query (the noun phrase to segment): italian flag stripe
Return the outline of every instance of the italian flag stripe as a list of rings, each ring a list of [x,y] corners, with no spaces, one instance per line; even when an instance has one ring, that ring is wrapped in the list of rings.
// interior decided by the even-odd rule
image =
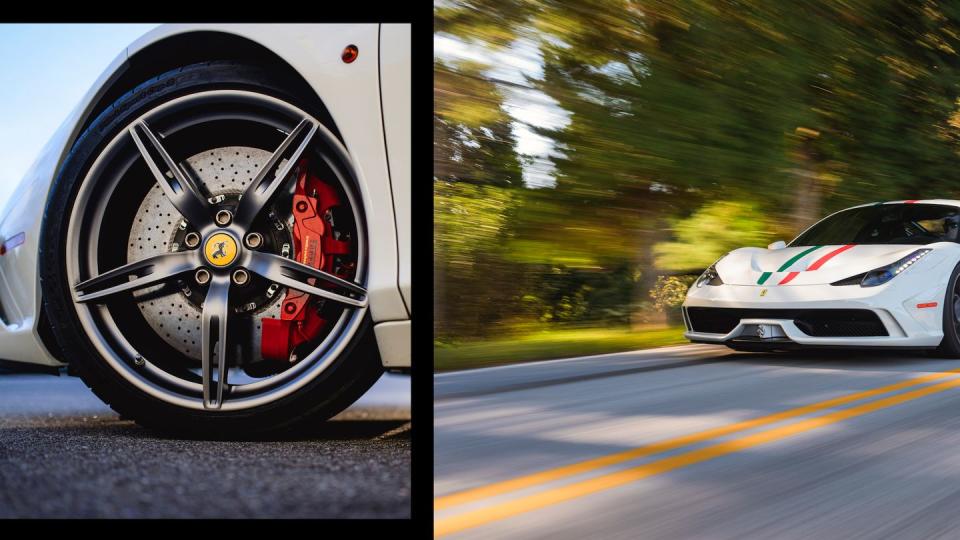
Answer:
[[[777,271],[780,272],[786,271],[790,266],[803,257],[812,252],[818,249],[823,246],[815,246],[801,252],[790,259],[783,264]]]
[[[833,250],[822,256],[807,267],[805,271],[815,271],[821,267],[832,258],[841,253],[854,247],[854,244],[848,244]],[[801,272],[797,271],[792,271],[782,280],[777,285],[783,285],[788,283],[794,279]]]
[[[786,277],[778,283],[778,285],[782,285],[788,283],[794,279],[801,272],[795,271],[788,273]]]
[[[778,268],[777,272],[782,272],[786,270],[797,261],[806,255],[818,249],[823,246],[814,246],[801,252],[791,258]],[[772,272],[763,272],[756,284],[761,285],[771,276]],[[793,279],[791,276],[787,276],[784,281],[781,281],[781,284]]]
[[[829,260],[839,254],[854,247],[855,244],[848,244],[834,250],[826,254],[818,259],[806,269],[809,271],[813,271],[818,269]]]

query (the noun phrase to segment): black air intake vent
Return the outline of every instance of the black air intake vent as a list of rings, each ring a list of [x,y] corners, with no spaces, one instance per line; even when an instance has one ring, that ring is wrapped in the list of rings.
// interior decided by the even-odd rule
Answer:
[[[873,311],[864,309],[749,309],[727,308],[687,307],[687,315],[694,332],[726,334],[733,330],[742,319],[762,318],[771,319],[791,319],[801,331],[810,336],[817,337],[872,337],[889,335],[879,318]]]

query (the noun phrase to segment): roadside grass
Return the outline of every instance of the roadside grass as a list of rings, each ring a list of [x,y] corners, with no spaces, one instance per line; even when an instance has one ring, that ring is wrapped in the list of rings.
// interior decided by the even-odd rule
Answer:
[[[682,326],[656,326],[656,327],[636,329],[620,328],[575,328],[544,330],[505,338],[444,344],[436,343],[434,347],[434,364],[436,372],[467,369],[534,361],[627,351],[685,343]]]

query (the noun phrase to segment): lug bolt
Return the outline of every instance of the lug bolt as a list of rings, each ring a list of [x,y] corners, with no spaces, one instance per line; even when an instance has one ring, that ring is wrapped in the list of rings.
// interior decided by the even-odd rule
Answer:
[[[215,219],[217,224],[223,226],[229,225],[231,222],[233,217],[231,212],[227,210],[221,210],[216,213]]]
[[[263,237],[258,233],[249,233],[245,238],[245,243],[247,247],[251,249],[255,249],[261,246],[263,241]]]
[[[195,274],[195,278],[198,284],[203,285],[207,284],[211,280],[211,275],[209,271],[204,268],[199,268]]]
[[[266,292],[266,297],[272,299],[276,292],[279,288],[279,284],[274,283],[269,286],[269,287]]]
[[[237,285],[241,286],[246,284],[249,280],[249,275],[247,271],[241,268],[234,271],[232,275],[233,282]]]
[[[186,235],[184,239],[184,243],[190,248],[194,248],[198,246],[200,242],[200,235],[195,232],[191,232]]]

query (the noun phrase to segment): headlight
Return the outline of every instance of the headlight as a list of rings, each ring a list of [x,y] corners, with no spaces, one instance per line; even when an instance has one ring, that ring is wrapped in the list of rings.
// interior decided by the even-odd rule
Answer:
[[[696,280],[695,285],[698,288],[702,287],[704,284],[716,286],[724,284],[716,270],[716,263],[714,263],[704,271],[702,275]]]
[[[858,284],[862,287],[871,287],[880,285],[889,281],[901,273],[914,264],[933,249],[920,249],[913,252],[899,260],[889,265],[875,269],[865,273],[832,283],[832,285],[851,285]]]

